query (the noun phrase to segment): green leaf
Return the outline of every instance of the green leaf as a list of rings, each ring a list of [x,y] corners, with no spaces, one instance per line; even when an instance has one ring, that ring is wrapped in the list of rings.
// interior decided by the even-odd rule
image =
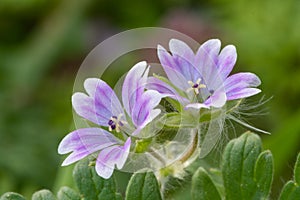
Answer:
[[[79,194],[77,192],[70,188],[65,186],[66,187],[63,187],[59,190],[57,195],[58,199],[59,200],[80,200],[81,198]]]
[[[73,176],[76,184],[80,192],[82,197],[87,200],[91,199],[96,200],[96,199],[103,200],[109,200],[120,199],[120,195],[116,193],[116,187],[114,178],[112,177],[108,179],[107,180],[102,178],[98,175],[97,174],[93,166],[89,166],[89,164],[91,160],[89,159],[84,159],[76,164],[76,165],[73,172]]]
[[[221,197],[215,185],[210,177],[206,171],[201,167],[200,167],[193,176],[192,181],[192,197],[193,199],[210,200],[221,200]]]
[[[162,199],[158,183],[155,176],[152,172],[148,172],[144,173],[135,173],[131,178],[127,187],[126,194],[126,200],[133,200],[137,199],[142,200],[157,200]]]
[[[255,169],[255,173],[254,178],[257,184],[257,190],[256,192],[255,199],[267,199],[270,193],[272,183],[273,179],[274,168],[273,159],[272,155],[270,151],[263,151],[259,156],[256,162]]]
[[[292,200],[299,199],[300,195],[300,188],[299,184],[300,178],[300,154],[299,152],[297,159],[297,160],[294,167],[294,180],[292,180],[286,183],[282,190],[281,194],[279,199],[282,200]]]
[[[280,195],[280,196],[279,200],[294,200],[299,199],[300,195],[300,189],[299,185],[297,185],[294,181],[290,181],[286,183]]]
[[[33,194],[32,199],[33,200],[56,200],[56,199],[52,192],[48,190],[44,189],[39,191],[38,191]]]
[[[294,179],[295,181],[299,186],[300,182],[300,152],[297,157],[297,158],[294,169]]]
[[[21,195],[17,193],[12,192],[8,192],[4,194],[0,197],[0,200],[25,200],[25,198]]]
[[[222,170],[225,189],[227,199],[252,199],[261,193],[258,192],[263,188],[268,188],[267,185],[263,187],[258,186],[260,179],[257,183],[254,177],[255,175],[255,169],[256,161],[261,151],[262,147],[260,138],[256,135],[250,132],[246,132],[240,137],[229,142],[224,152]],[[259,161],[258,165],[258,169],[263,165],[263,161]],[[265,191],[261,194],[270,193],[267,191]],[[258,173],[261,173],[260,169]]]

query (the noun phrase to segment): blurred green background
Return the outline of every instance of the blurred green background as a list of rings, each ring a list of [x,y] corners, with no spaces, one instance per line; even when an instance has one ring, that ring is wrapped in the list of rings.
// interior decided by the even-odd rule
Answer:
[[[133,28],[151,26],[165,27],[177,30],[190,36],[201,43],[210,38],[221,38],[223,45],[231,43],[237,46],[238,60],[235,71],[250,71],[259,75],[263,82],[261,87],[264,93],[259,96],[274,97],[263,106],[268,108],[269,114],[265,116],[249,119],[255,125],[271,132],[272,136],[262,136],[265,147],[271,149],[274,155],[276,173],[273,193],[277,194],[282,183],[291,177],[293,163],[299,150],[300,136],[300,1],[296,0],[256,0],[248,1],[244,0],[230,1],[225,0],[199,1],[161,0],[143,1],[67,0],[0,0],[0,170],[0,194],[9,191],[19,192],[29,197],[35,190],[43,188],[55,189],[66,181],[60,175],[57,180],[57,174],[64,174],[60,165],[62,157],[57,154],[57,147],[60,140],[72,129],[72,112],[70,98],[72,94],[74,80],[78,69],[85,56],[101,41],[119,32]]]

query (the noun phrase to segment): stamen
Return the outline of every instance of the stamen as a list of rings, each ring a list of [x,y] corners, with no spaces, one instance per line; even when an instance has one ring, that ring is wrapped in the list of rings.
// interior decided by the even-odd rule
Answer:
[[[114,116],[112,116],[108,122],[109,128],[108,126],[110,132],[111,131],[116,130],[116,132],[120,132],[120,127],[125,126],[123,125],[127,123],[126,122],[121,120],[121,119],[123,115],[124,114],[120,114],[118,117]]]
[[[188,81],[188,83],[191,87],[186,90],[187,92],[194,91],[195,94],[199,94],[199,90],[202,88],[206,88],[206,85],[202,84],[200,84],[201,80],[199,77],[195,83],[191,81]]]

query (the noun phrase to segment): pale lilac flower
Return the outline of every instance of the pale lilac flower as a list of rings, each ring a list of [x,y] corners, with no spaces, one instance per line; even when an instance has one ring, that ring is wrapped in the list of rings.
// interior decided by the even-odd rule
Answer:
[[[259,93],[261,90],[253,87],[259,86],[261,82],[259,78],[253,73],[239,73],[228,76],[236,63],[237,55],[235,46],[227,45],[220,52],[221,42],[217,39],[213,39],[209,40],[200,46],[196,53],[185,43],[176,39],[171,39],[169,43],[170,53],[160,45],[158,45],[158,56],[161,64],[172,86],[156,77],[150,77],[148,80],[148,88],[156,90],[163,94],[179,101],[186,108],[193,108],[197,109],[214,107],[219,108],[225,105],[226,101],[231,100],[245,98]]]
[[[130,135],[136,135],[151,121],[160,114],[160,109],[154,109],[159,103],[161,99],[161,95],[157,91],[149,90],[145,91],[145,86],[148,76],[149,69],[146,62],[140,62],[135,65],[128,73],[125,78],[122,88],[122,100],[125,110],[125,112],[117,96],[111,87],[102,80],[95,78],[89,78],[83,83],[87,94],[81,93],[75,93],[72,97],[72,104],[74,109],[78,115],[94,123],[103,127],[107,127],[108,131],[101,128],[84,128],[76,130],[67,135],[61,142],[58,148],[59,154],[64,154],[72,152],[64,161],[61,165],[69,165],[93,153],[100,151],[96,160],[95,170],[102,177],[107,179],[112,175],[115,165],[120,169],[124,166],[130,152],[131,140]],[[122,140],[116,137],[114,133],[122,134]]]

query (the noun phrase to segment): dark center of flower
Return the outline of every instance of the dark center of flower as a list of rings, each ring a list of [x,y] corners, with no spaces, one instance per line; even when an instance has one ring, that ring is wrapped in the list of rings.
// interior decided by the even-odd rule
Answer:
[[[115,116],[112,116],[108,122],[109,131],[117,130],[115,131],[120,132],[120,127],[124,126],[124,123],[126,122],[121,121],[122,114],[120,114],[119,117]]]
[[[196,82],[190,81],[188,81],[188,83],[191,87],[187,89],[187,92],[194,91],[195,94],[199,94],[199,90],[202,88],[206,88],[206,85],[200,83],[201,81],[200,77]]]
[[[191,87],[194,88],[198,88],[199,86],[200,85],[196,83]]]

